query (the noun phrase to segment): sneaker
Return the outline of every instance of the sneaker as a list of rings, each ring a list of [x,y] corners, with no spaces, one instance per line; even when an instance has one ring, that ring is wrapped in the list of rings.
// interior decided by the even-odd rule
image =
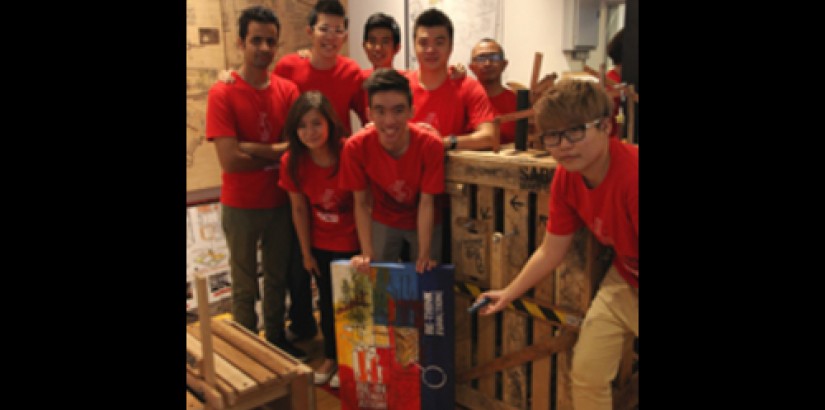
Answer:
[[[295,346],[287,340],[283,339],[273,344],[290,355],[291,356],[300,361],[305,362],[308,360],[308,356],[306,352],[299,348]]]
[[[330,378],[329,382],[329,386],[332,388],[337,389],[340,387],[340,380],[337,370],[334,375]]]
[[[329,373],[324,373],[314,372],[313,381],[315,385],[323,385],[330,382],[331,378],[337,375],[337,368],[332,368]]]

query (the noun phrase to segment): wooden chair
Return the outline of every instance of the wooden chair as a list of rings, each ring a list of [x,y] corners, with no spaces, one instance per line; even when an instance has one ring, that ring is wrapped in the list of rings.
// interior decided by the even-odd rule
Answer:
[[[282,350],[256,335],[234,321],[210,318],[206,280],[203,275],[198,275],[195,280],[200,321],[187,326],[186,332],[187,342],[187,409],[242,410],[254,409],[276,400],[287,401],[293,410],[315,410],[315,395],[312,377],[312,369]]]

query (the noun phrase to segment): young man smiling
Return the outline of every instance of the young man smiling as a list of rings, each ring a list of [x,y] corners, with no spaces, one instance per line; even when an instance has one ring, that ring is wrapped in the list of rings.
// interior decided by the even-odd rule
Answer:
[[[352,263],[358,270],[367,271],[370,261],[398,261],[405,241],[410,246],[410,258],[415,260],[417,273],[436,267],[441,235],[433,230],[434,214],[434,196],[444,191],[444,155],[443,144],[437,135],[428,129],[409,123],[413,110],[411,93],[408,79],[391,68],[378,68],[364,83],[369,99],[368,116],[374,125],[358,132],[346,141],[341,158],[341,188],[354,192],[356,226],[362,254],[353,258]],[[372,209],[370,214],[367,189],[372,195]]]
[[[350,109],[354,110],[363,124],[367,121],[363,103],[359,104],[360,91],[364,78],[358,63],[349,58],[339,54],[348,36],[348,22],[343,5],[338,0],[319,0],[309,15],[306,31],[312,42],[310,57],[307,59],[296,53],[284,56],[275,67],[274,73],[295,83],[301,92],[316,90],[320,91],[329,99],[345,128],[345,134],[349,135],[353,132],[350,120]]]

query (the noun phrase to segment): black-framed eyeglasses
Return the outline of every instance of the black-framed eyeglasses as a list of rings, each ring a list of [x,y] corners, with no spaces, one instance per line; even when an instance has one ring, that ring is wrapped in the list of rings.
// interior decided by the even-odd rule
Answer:
[[[481,54],[476,56],[472,58],[472,62],[482,64],[485,62],[498,62],[503,61],[503,55],[500,53],[493,53],[491,54]]]
[[[591,122],[571,127],[566,130],[559,131],[557,130],[547,131],[543,132],[540,136],[545,148],[554,147],[560,145],[563,137],[567,139],[571,144],[583,140],[586,135],[586,129],[598,126],[603,119],[602,117]]]

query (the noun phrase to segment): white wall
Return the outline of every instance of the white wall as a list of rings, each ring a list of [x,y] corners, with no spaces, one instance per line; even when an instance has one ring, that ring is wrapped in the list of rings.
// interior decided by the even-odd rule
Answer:
[[[562,38],[564,23],[563,6],[565,0],[503,0],[503,38],[498,39],[503,45],[509,64],[503,75],[503,82],[515,81],[529,86],[535,53],[540,51],[543,55],[539,78],[554,72],[558,74],[568,71],[581,71],[583,62],[571,60],[562,52]],[[350,0],[348,14],[350,20],[349,47],[352,58],[365,68],[371,67],[362,48],[363,26],[369,14],[380,11],[393,16],[399,23],[403,38],[406,21],[404,17],[405,7],[405,0]],[[398,68],[408,68],[404,59],[405,48],[410,46],[402,40],[402,49],[395,57],[394,66]],[[592,61],[594,51],[587,63]],[[469,61],[460,61],[467,66]],[[453,59],[457,53],[454,50]],[[450,61],[454,64],[459,61]]]

